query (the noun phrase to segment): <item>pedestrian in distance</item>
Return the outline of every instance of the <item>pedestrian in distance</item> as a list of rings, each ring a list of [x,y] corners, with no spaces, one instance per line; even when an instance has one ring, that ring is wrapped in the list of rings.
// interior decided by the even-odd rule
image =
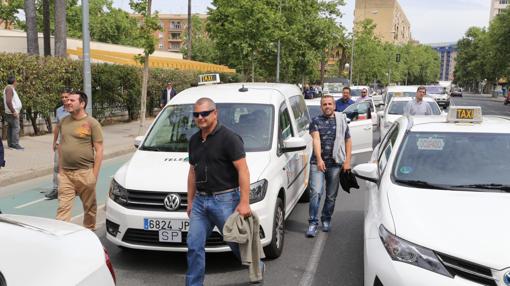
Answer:
[[[172,82],[168,82],[166,88],[162,90],[160,100],[160,108],[163,108],[172,98],[176,96],[177,93],[173,86]]]
[[[341,112],[346,109],[349,105],[353,104],[354,102],[351,98],[351,89],[348,87],[344,87],[342,90],[342,98],[338,99],[335,104],[337,113],[338,112]]]
[[[363,88],[361,91],[361,96],[357,98],[358,99],[354,102],[359,102],[364,101],[370,99],[369,95],[368,97],[368,92],[366,88]]]
[[[53,140],[52,149],[54,153],[53,183],[53,187],[51,191],[45,195],[46,198],[51,200],[53,199],[57,199],[58,195],[58,183],[59,163],[58,148],[60,141],[60,124],[65,117],[69,116],[69,112],[65,111],[65,105],[67,101],[67,98],[71,91],[72,90],[66,89],[61,93],[60,98],[62,105],[58,107],[55,111],[56,124],[53,129]]]
[[[309,131],[313,140],[313,153],[311,157],[310,182],[309,221],[309,225],[305,235],[308,237],[315,237],[318,231],[319,221],[319,210],[321,197],[325,189],[325,200],[321,215],[322,229],[325,233],[331,231],[331,219],[333,214],[340,181],[340,172],[350,170],[351,158],[352,142],[345,114],[339,112],[335,112],[335,103],[334,98],[330,95],[324,95],[321,99],[321,106],[322,114],[313,118],[309,126]]]
[[[314,97],[314,92],[312,88],[313,87],[311,87],[307,84],[306,83],[303,93],[305,99],[313,99]]]
[[[187,212],[190,219],[190,227],[187,236],[187,243],[188,251],[187,256],[188,268],[186,276],[186,286],[199,286],[203,285],[205,273],[205,247],[207,239],[216,225],[221,232],[228,217],[236,211],[243,217],[251,217],[251,209],[249,204],[250,182],[249,174],[243,142],[240,136],[218,122],[218,111],[215,102],[208,98],[201,98],[195,102],[193,115],[196,125],[200,130],[191,137],[189,143],[189,167],[187,186],[188,191],[187,196],[188,201]],[[240,259],[239,244],[228,242],[229,246],[236,257]],[[259,265],[264,269],[264,265],[260,260]]]
[[[404,115],[406,116],[421,115],[432,115],[432,109],[430,105],[422,99],[425,97],[426,93],[426,89],[424,86],[420,86],[417,90],[416,97],[408,102],[404,108]]]
[[[103,158],[103,136],[100,124],[93,118],[85,112],[88,99],[85,93],[79,91],[70,93],[65,104],[65,109],[71,114],[61,121],[59,125],[61,140],[58,146],[59,154],[59,178],[57,220],[71,221],[71,214],[74,198],[78,195],[82,202],[84,213],[83,226],[95,231],[97,206],[96,197],[96,184]]]
[[[20,114],[22,107],[22,103],[18,94],[16,91],[17,82],[15,76],[8,76],[7,81],[7,85],[3,92],[3,98],[5,114],[5,118],[8,125],[7,135],[8,147],[15,150],[25,150],[19,143],[20,121]]]

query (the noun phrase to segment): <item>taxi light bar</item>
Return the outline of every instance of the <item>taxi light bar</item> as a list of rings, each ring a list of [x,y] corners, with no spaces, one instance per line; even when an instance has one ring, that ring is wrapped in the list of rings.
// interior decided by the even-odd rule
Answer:
[[[216,73],[217,74],[207,74],[199,75],[199,80],[198,84],[200,85],[211,84],[219,84],[220,82],[220,75]]]
[[[482,122],[482,112],[480,106],[450,106],[450,108],[447,117],[447,122],[460,122],[477,123]]]

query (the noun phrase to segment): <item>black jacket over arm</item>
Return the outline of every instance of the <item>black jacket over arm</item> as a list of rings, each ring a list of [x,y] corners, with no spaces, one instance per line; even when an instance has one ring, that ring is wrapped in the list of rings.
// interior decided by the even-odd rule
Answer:
[[[167,90],[168,89],[164,88],[161,93],[160,102],[161,105],[164,106],[167,104]],[[171,99],[177,94],[174,88],[173,87],[170,93],[170,99]]]

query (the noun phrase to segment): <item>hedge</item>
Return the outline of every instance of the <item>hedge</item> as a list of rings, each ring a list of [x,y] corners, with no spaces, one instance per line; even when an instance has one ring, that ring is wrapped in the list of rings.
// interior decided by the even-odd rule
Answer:
[[[0,86],[2,90],[6,85],[8,75],[15,75],[18,83],[17,90],[22,100],[27,119],[33,124],[35,134],[40,134],[36,122],[37,117],[46,119],[47,130],[51,130],[51,117],[56,107],[60,105],[59,94],[65,87],[82,90],[83,74],[82,61],[64,58],[31,56],[19,53],[0,53]],[[127,110],[129,120],[137,120],[140,107],[141,81],[142,69],[138,67],[104,63],[91,63],[93,106],[93,116],[102,121],[114,110]],[[158,107],[161,90],[166,87],[167,81],[172,81],[176,90],[180,91],[197,84],[199,74],[204,72],[163,69],[150,69],[150,73],[147,100],[147,112],[148,116],[152,115],[154,108]],[[221,74],[222,82],[234,82],[239,81],[237,74]],[[3,102],[0,106],[3,115]]]

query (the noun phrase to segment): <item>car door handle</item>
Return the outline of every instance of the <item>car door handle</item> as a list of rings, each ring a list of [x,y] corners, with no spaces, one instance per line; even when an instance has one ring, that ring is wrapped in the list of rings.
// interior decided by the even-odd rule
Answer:
[[[370,126],[368,126],[363,129],[365,130],[370,130],[373,128]]]

